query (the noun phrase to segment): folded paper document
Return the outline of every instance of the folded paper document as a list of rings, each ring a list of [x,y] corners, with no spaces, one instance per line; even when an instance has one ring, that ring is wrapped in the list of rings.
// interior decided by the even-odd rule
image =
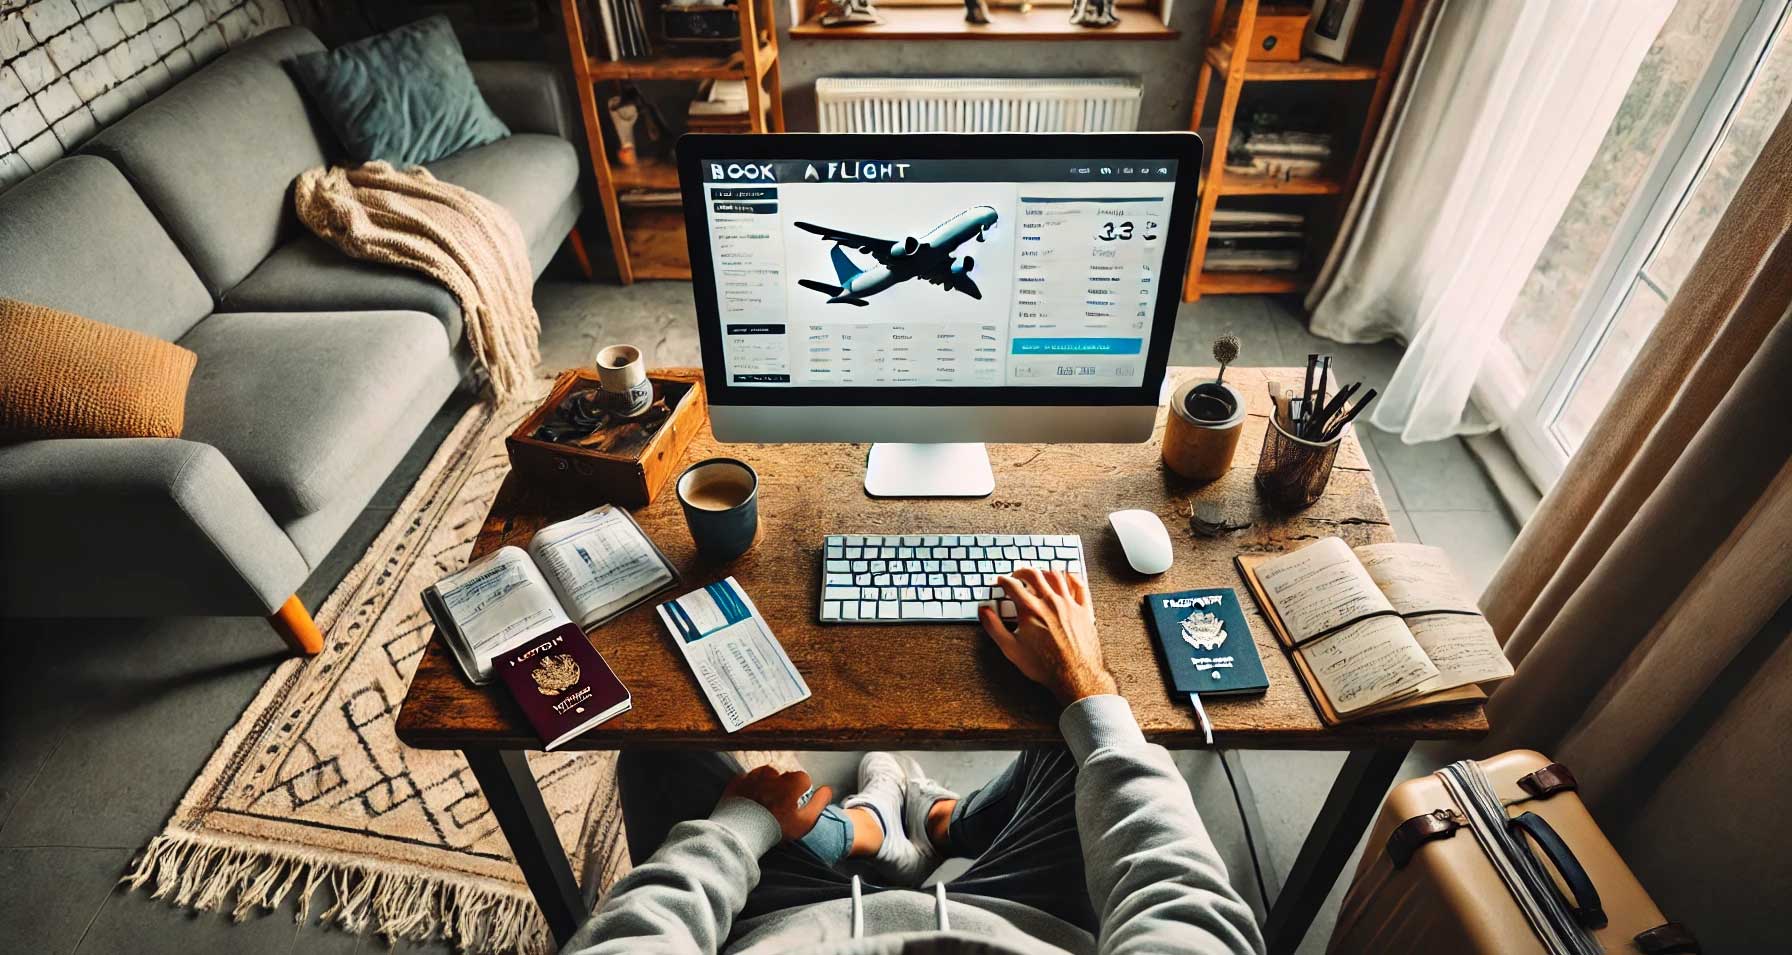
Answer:
[[[726,731],[731,732],[810,697],[811,692],[760,613],[732,576],[658,606],[657,611]]]

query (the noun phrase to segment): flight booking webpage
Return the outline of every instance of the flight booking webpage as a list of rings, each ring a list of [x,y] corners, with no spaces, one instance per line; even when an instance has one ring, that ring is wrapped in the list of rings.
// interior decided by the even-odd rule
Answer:
[[[731,385],[745,387],[862,386],[1137,386],[1143,383],[1175,180],[1175,161],[1030,159],[1026,160],[818,160],[706,161],[701,164],[725,370]]]

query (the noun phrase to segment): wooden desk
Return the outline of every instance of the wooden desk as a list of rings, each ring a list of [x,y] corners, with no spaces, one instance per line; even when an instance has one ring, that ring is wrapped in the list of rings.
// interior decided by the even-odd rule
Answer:
[[[1250,413],[1230,473],[1206,486],[1184,481],[1161,468],[1157,441],[1132,445],[991,445],[997,488],[985,499],[877,500],[862,492],[865,445],[718,445],[706,429],[692,442],[686,461],[724,454],[746,460],[760,472],[761,535],[753,550],[724,567],[700,563],[671,488],[634,516],[682,572],[682,592],[731,574],[748,590],[814,692],[811,699],[730,735],[723,732],[651,608],[641,608],[593,633],[593,640],[632,692],[635,708],[567,744],[590,749],[693,747],[724,749],[999,749],[1059,741],[1054,704],[1008,664],[974,624],[855,625],[817,623],[821,541],[828,533],[1074,533],[1082,536],[1106,659],[1147,737],[1174,749],[1205,745],[1188,703],[1171,698],[1147,632],[1140,599],[1146,594],[1212,586],[1237,587],[1272,685],[1262,698],[1212,701],[1208,706],[1217,739],[1226,747],[1353,750],[1269,917],[1271,951],[1292,951],[1339,872],[1414,740],[1481,736],[1488,726],[1478,705],[1326,728],[1230,564],[1239,551],[1281,551],[1329,534],[1355,545],[1394,539],[1389,520],[1356,437],[1347,437],[1325,496],[1305,512],[1284,516],[1264,512],[1251,483],[1266,422],[1268,377],[1299,381],[1300,370],[1233,369],[1227,376],[1247,397]],[[501,688],[469,685],[438,635],[418,667],[397,722],[398,737],[415,748],[464,750],[552,927],[561,941],[583,918],[583,904],[521,755],[540,741]],[[475,558],[505,544],[525,545],[539,527],[584,511],[596,502],[550,497],[513,479],[504,482],[472,553]],[[1105,515],[1124,507],[1158,512],[1175,541],[1176,564],[1161,577],[1144,578],[1128,569]],[[1215,540],[1195,537],[1187,521],[1192,501],[1221,502],[1236,529]]]

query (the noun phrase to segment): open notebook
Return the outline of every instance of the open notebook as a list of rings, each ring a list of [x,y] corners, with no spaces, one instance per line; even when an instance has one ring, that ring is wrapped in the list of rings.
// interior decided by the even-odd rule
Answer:
[[[470,681],[481,684],[493,679],[493,657],[527,639],[539,637],[569,622],[588,629],[615,617],[675,584],[678,575],[668,559],[641,530],[626,510],[606,504],[573,518],[541,528],[525,549],[507,545],[424,589],[424,604]]]
[[[1352,547],[1332,536],[1285,554],[1241,554],[1234,560],[1247,585],[1302,677],[1327,724],[1427,706],[1486,698],[1479,686],[1510,677],[1513,671],[1488,623],[1478,610],[1470,587],[1460,578],[1441,549],[1418,544],[1388,543]]]

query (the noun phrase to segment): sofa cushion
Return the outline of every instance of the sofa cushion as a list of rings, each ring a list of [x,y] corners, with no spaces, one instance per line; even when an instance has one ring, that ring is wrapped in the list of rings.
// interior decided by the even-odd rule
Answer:
[[[559,137],[537,134],[518,134],[488,145],[477,147],[428,165],[428,169],[442,180],[467,188],[501,204],[516,218],[530,250],[531,262],[538,277],[573,223],[578,211],[578,158],[571,144]]]
[[[447,16],[437,15],[326,51],[297,56],[290,64],[293,74],[333,130],[345,159],[356,164],[378,160],[402,167],[426,163],[500,139],[510,133],[482,98]]]
[[[49,438],[180,437],[182,430],[187,384],[195,363],[195,354],[170,342],[49,307],[0,297],[0,442]]]
[[[562,68],[555,64],[538,61],[499,61],[487,60],[468,63],[484,101],[513,134],[524,132],[556,135],[577,145],[583,142],[584,130],[578,115],[578,105]]]
[[[190,264],[116,168],[100,158],[77,156],[63,158],[0,195],[0,295],[66,310],[102,322],[168,340],[180,337],[212,309],[211,297]]]
[[[391,310],[420,311],[439,319],[451,346],[460,342],[464,320],[457,302],[448,289],[427,275],[393,266],[352,259],[314,235],[303,234],[282,245],[237,286],[227,292],[218,309],[225,312],[309,310],[322,311]]]
[[[307,30],[290,28],[263,35],[224,55],[93,137],[81,150],[115,162],[184,251],[215,299],[243,278],[297,229],[289,188],[299,172],[324,164],[326,132],[315,118],[279,59],[323,47]]]
[[[451,358],[438,319],[419,312],[219,313],[204,320],[179,342],[200,356],[189,390],[185,438],[218,447],[277,521],[283,522],[327,506],[367,459],[384,453],[392,421],[433,385],[434,374]]]

